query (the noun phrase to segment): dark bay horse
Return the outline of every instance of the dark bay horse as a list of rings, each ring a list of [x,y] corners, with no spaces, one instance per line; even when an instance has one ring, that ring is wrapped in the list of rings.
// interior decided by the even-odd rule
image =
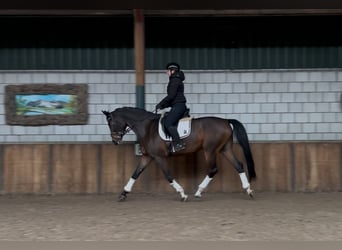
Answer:
[[[203,150],[208,169],[207,175],[199,185],[194,197],[201,197],[201,194],[208,185],[217,172],[216,159],[219,154],[222,155],[233,164],[240,177],[243,189],[252,197],[253,192],[250,188],[250,181],[256,178],[253,159],[246,130],[239,120],[231,119],[226,119],[215,117],[202,117],[200,118],[193,118],[191,125],[191,134],[184,139],[186,144],[186,149],[173,154],[175,155],[191,153]],[[133,174],[125,186],[119,197],[120,201],[126,200],[128,192],[131,192],[133,185],[148,164],[154,160],[162,170],[167,180],[174,189],[180,194],[183,201],[187,200],[187,196],[180,184],[176,182],[169,169],[166,158],[170,156],[168,147],[158,134],[158,127],[160,115],[139,108],[127,107],[120,107],[111,112],[106,111],[102,111],[106,117],[110,131],[113,143],[117,145],[121,142],[124,135],[130,130],[134,132],[141,147],[142,154],[141,159],[136,168]],[[248,180],[242,163],[237,160],[233,153],[232,147],[233,143],[233,133],[242,148],[246,161],[249,180]]]

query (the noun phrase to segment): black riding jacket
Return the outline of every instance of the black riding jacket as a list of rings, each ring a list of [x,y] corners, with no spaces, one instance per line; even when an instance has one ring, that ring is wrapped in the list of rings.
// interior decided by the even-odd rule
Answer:
[[[163,109],[168,107],[172,107],[174,104],[179,103],[186,103],[186,99],[184,95],[184,84],[183,82],[185,79],[184,73],[182,71],[178,71],[173,74],[169,77],[169,82],[167,88],[167,96],[160,101],[159,104]]]

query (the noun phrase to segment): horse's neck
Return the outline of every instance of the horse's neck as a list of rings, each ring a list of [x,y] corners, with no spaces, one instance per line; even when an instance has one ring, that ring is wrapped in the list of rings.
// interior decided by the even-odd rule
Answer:
[[[131,113],[126,113],[125,116],[126,121],[128,124],[128,125],[134,132],[137,136],[142,138],[145,135],[146,131],[150,124],[154,120],[150,113],[146,112],[147,113],[137,113],[133,112]]]
[[[148,129],[153,122],[156,122],[151,119],[144,119],[146,120],[138,121],[131,121],[129,125],[130,129],[131,128],[138,138],[138,140],[139,140],[145,137],[148,132]]]

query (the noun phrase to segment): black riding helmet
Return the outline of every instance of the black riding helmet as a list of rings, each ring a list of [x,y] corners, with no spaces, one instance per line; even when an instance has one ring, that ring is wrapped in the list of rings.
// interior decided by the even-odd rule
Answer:
[[[180,70],[180,66],[179,64],[174,62],[171,62],[167,64],[166,67],[167,70],[173,70],[178,71]]]

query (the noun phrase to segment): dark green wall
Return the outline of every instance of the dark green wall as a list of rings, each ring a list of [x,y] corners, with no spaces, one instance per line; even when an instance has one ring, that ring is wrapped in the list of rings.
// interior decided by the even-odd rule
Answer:
[[[342,67],[342,39],[339,29],[342,23],[342,16],[274,16],[266,17],[145,17],[146,53],[146,69],[162,69],[167,61],[173,60],[177,61],[186,69],[247,69],[270,68],[329,68]],[[134,69],[134,50],[133,17],[0,17],[1,38],[0,43],[0,69]]]

